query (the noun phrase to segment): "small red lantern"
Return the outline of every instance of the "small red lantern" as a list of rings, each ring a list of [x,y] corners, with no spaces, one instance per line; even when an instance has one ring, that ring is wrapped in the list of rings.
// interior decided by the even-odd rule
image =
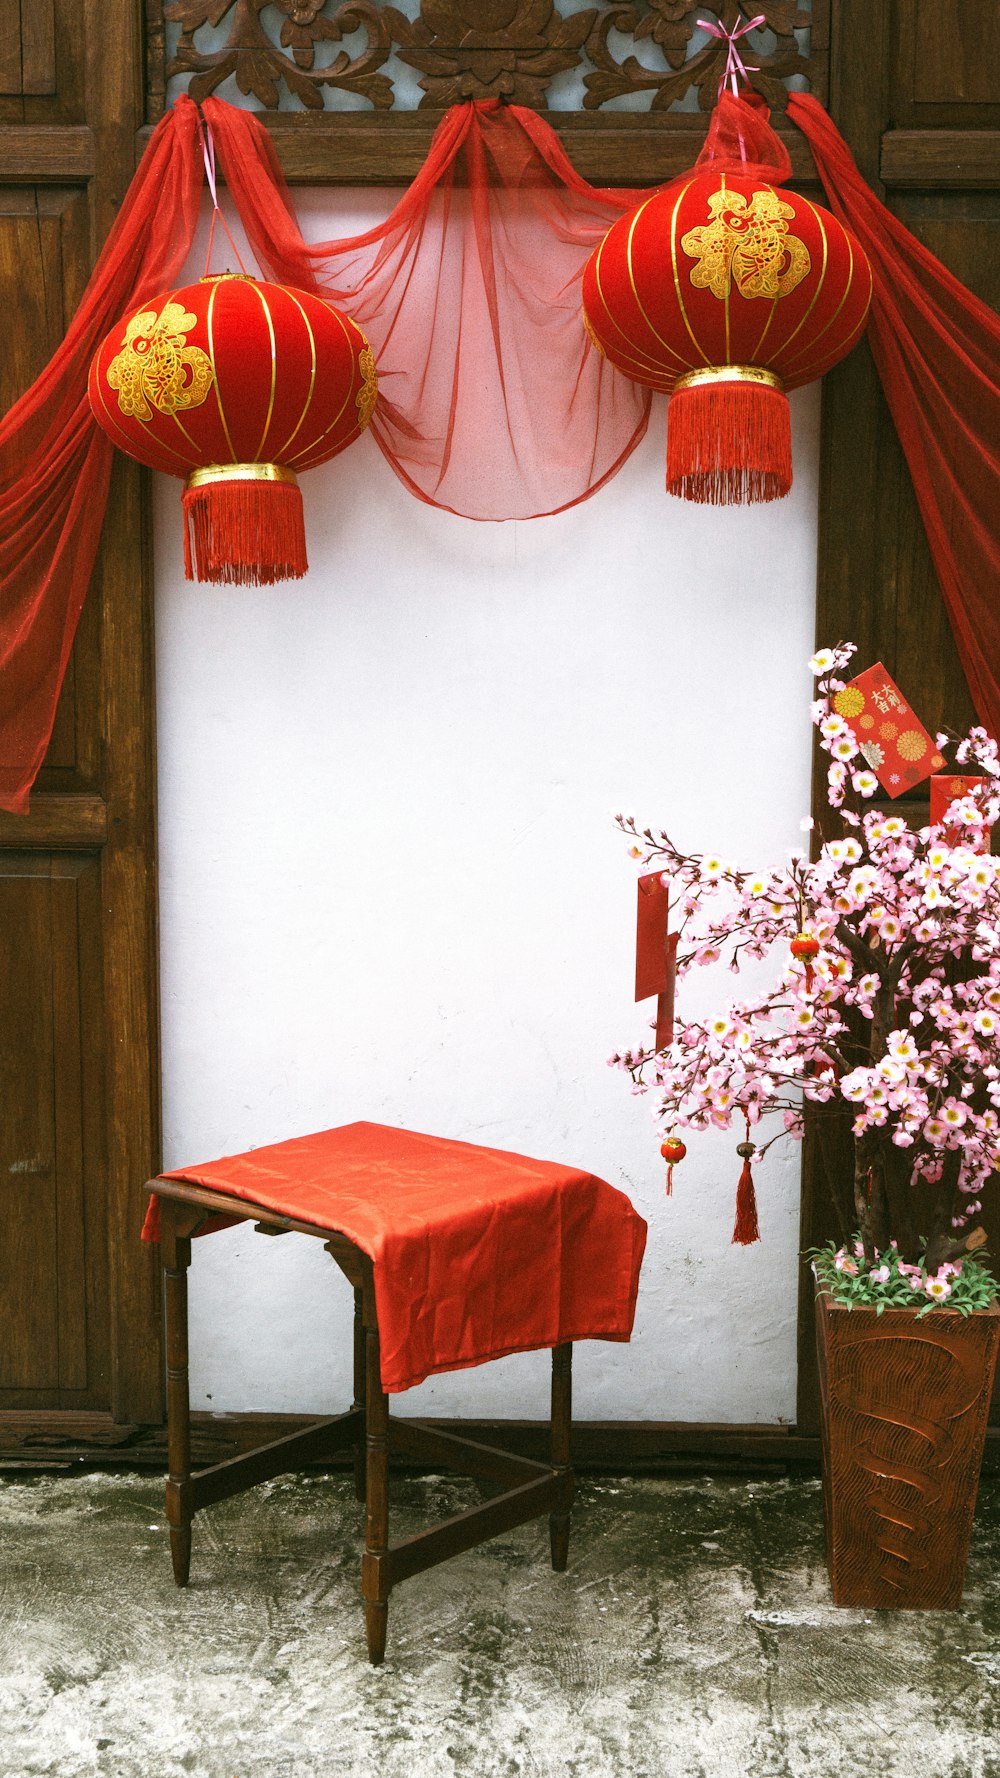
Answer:
[[[805,984],[807,992],[811,992],[815,974],[812,964],[820,949],[819,941],[812,934],[800,933],[790,941],[790,950],[793,957],[805,963]]]
[[[738,171],[706,168],[676,181],[614,224],[584,269],[583,317],[593,343],[611,363],[637,382],[668,393],[667,488],[689,500],[722,504],[776,499],[787,493],[792,481],[790,416],[785,392],[820,376],[852,348],[865,326],[872,285],[870,266],[859,244],[830,213],[799,195]]]
[[[798,959],[811,960],[815,958],[819,950],[819,941],[812,935],[801,933],[791,940],[790,947],[792,955]]]
[[[661,1144],[660,1152],[662,1157],[668,1162],[667,1173],[666,1195],[672,1195],[672,1184],[673,1166],[683,1160],[687,1153],[686,1144],[676,1136],[668,1136]]]
[[[363,333],[351,320],[315,294],[225,272],[151,299],[111,331],[92,361],[88,390],[95,419],[123,451],[150,467],[184,477],[185,573],[200,580],[249,584],[302,576],[308,568],[298,472],[328,460],[357,438],[370,419],[378,393],[374,357]]]

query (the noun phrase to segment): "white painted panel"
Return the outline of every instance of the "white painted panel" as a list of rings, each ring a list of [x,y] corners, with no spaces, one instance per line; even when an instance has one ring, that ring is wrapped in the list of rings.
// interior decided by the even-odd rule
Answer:
[[[675,501],[663,493],[665,404],[657,403],[646,442],[602,493],[570,512],[530,523],[473,524],[410,498],[368,438],[303,480],[311,572],[303,582],[259,590],[203,587],[183,581],[179,483],[156,478],[156,573],[165,1165],[177,1166],[362,1117],[581,1164],[627,1190],[651,1227],[632,1346],[592,1344],[577,1349],[577,1416],[750,1422],[793,1416],[799,1150],[773,1151],[757,1179],[763,1242],[747,1251],[730,1246],[740,1132],[693,1138],[668,1203],[651,1118],[604,1058],[639,1032],[647,1011],[632,1007],[635,873],[610,817],[621,806],[669,828],[681,843],[755,865],[777,862],[798,843],[809,791],[809,676],[815,585],[819,392],[814,386],[792,397],[796,486],[781,504],[720,512]],[[350,1292],[317,1241],[264,1239],[236,1229],[197,1242],[192,1277],[193,1403],[200,1408],[335,1411],[350,1398]],[[547,1358],[536,1354],[429,1381],[400,1404],[412,1412],[541,1416],[547,1411]],[[368,200],[300,193],[297,206],[312,237],[354,230]],[[684,989],[689,1009],[710,984],[693,977]]]

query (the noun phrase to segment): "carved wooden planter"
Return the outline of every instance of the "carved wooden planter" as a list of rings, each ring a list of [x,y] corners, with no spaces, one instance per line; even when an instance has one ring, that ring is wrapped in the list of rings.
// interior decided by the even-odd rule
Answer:
[[[916,1309],[845,1309],[816,1287],[816,1318],[822,1405],[823,1484],[829,1573],[835,1604],[867,1608],[952,1609],[960,1604],[1000,1332],[1000,1306],[967,1316],[938,1309],[918,1321]]]

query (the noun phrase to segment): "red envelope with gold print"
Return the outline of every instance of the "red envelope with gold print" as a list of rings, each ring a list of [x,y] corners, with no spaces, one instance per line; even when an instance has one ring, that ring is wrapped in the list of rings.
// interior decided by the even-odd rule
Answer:
[[[945,821],[948,809],[952,802],[961,798],[984,782],[983,776],[938,773],[930,777],[930,825],[940,825]],[[955,844],[961,835],[964,840],[966,829],[946,828],[944,837],[948,843]],[[974,849],[981,852],[988,852],[990,848],[988,833],[984,833]]]
[[[930,774],[938,771],[945,762],[928,731],[923,726],[881,663],[876,663],[832,696],[832,708],[846,720],[859,745],[863,757],[890,797],[895,798],[911,790]]]

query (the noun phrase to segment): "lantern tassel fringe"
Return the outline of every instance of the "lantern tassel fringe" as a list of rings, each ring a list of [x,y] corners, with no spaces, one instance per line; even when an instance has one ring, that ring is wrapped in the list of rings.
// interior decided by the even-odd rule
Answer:
[[[304,576],[308,568],[301,491],[291,482],[228,480],[188,488],[183,495],[185,578],[240,585],[268,584]]]
[[[669,399],[667,435],[667,488],[669,492],[696,503],[723,505],[767,502],[787,495],[792,483],[791,429],[789,404],[783,391],[759,383],[715,382],[679,389]]]

